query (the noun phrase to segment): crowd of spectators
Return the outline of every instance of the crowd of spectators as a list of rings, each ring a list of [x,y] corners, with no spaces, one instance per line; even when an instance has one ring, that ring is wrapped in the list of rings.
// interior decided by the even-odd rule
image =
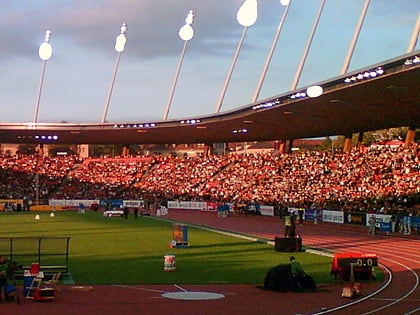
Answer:
[[[405,211],[420,203],[420,147],[415,144],[409,147],[372,146],[368,148],[354,148],[351,152],[345,153],[326,151],[308,151],[289,154],[272,153],[215,155],[208,157],[148,156],[90,159],[81,160],[74,156],[59,157],[15,156],[0,156],[0,198],[21,198],[25,196],[34,197],[35,186],[38,179],[40,198],[71,199],[147,199],[151,202],[158,202],[168,200],[200,200],[205,201],[242,203],[257,201],[261,204],[270,204],[279,207],[315,207],[338,210],[389,213],[396,210]]]
[[[32,155],[0,155],[0,198],[5,199],[13,199],[26,197],[34,200],[38,189],[38,197],[42,199],[47,198],[55,191],[60,184],[62,180],[75,165],[79,160],[77,156],[55,157],[48,157]]]
[[[155,165],[152,171],[135,183],[130,191],[125,192],[127,197],[140,191],[144,194],[152,194],[155,199],[172,199],[191,200],[200,197],[200,186],[210,181],[227,166],[234,162],[234,157],[227,155],[218,156],[218,154],[207,158],[195,157],[161,156],[156,157]]]
[[[150,157],[140,157],[136,158],[115,158],[93,159],[86,159],[76,168],[70,171],[57,190],[51,196],[51,198],[58,199],[115,199],[120,198],[120,193],[131,186],[136,180],[141,178],[145,172],[149,170],[152,160]]]

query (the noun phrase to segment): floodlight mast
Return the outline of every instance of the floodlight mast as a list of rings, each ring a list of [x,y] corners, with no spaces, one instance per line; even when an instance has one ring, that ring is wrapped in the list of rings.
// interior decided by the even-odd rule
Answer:
[[[418,39],[420,28],[420,12],[418,15],[416,24],[414,28],[410,42],[408,48],[407,53],[409,53],[413,52],[416,46]]]
[[[190,10],[185,20],[185,24],[180,28],[179,32],[179,36],[184,42],[182,51],[179,60],[177,68],[173,82],[163,116],[163,120],[167,120],[168,115],[173,98],[176,86],[179,76],[186,50],[188,41],[192,39],[194,34],[194,31],[192,27],[194,12],[193,10]]]
[[[42,61],[42,65],[40,78],[37,96],[36,102],[33,119],[33,123],[37,123],[38,121],[38,115],[40,103],[41,96],[43,85],[45,74],[46,65],[47,61],[51,58],[52,54],[52,47],[50,43],[49,43],[51,35],[51,30],[46,30],[45,35],[44,42],[40,45],[39,50],[39,56]]]
[[[219,113],[224,98],[236,63],[244,40],[248,27],[253,25],[256,22],[258,10],[257,5],[257,0],[245,0],[241,7],[239,9],[237,13],[237,20],[239,24],[243,26],[242,34],[235,53],[223,87],[219,98],[216,106],[215,113]]]
[[[115,48],[117,55],[115,64],[113,74],[108,92],[104,109],[102,117],[101,123],[105,123],[109,107],[111,97],[113,89],[115,82],[116,76],[118,69],[121,56],[121,55],[124,50],[126,42],[126,37],[127,25],[126,23],[122,23],[122,25],[120,29],[120,34],[116,37]]]
[[[350,45],[343,65],[340,74],[344,74],[347,73],[354,50],[361,30],[370,2],[370,0],[365,0],[363,8],[357,25]]]
[[[271,62],[272,57],[274,52],[282,29],[289,10],[290,4],[290,0],[280,0],[281,5],[286,7],[285,8],[280,21],[271,47],[263,69],[258,83],[252,99],[252,103],[256,102],[259,96],[261,88],[266,76],[267,71]]]
[[[315,33],[325,4],[326,0],[321,0],[320,6],[311,31],[305,48],[296,72],[295,75],[294,79],[291,86],[291,91],[295,90],[299,81],[303,68],[305,64],[308,53]]]

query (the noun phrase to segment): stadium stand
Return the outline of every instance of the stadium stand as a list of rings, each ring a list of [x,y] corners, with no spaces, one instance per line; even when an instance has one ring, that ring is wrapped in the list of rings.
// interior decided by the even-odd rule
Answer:
[[[79,199],[135,199],[142,198],[151,204],[168,200],[186,200],[241,203],[255,201],[265,204],[274,205],[278,208],[287,207],[321,207],[325,209],[379,213],[405,212],[416,211],[415,205],[420,204],[419,192],[420,166],[419,162],[420,148],[416,143],[410,146],[373,146],[366,148],[354,148],[351,152],[345,153],[326,151],[308,151],[289,154],[268,153],[216,155],[208,157],[143,156],[124,158],[89,158],[82,160],[74,156],[43,157],[19,155],[15,156],[0,155],[0,199],[24,198],[34,199],[34,188],[38,176],[40,199]]]

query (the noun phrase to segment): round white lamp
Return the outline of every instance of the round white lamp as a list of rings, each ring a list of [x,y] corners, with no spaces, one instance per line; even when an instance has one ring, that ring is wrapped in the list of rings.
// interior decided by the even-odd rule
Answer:
[[[315,85],[316,86],[312,86],[307,89],[306,93],[309,97],[314,98],[319,97],[323,92],[323,88],[321,86]]]
[[[44,42],[40,45],[39,50],[39,57],[44,61],[46,61],[50,59],[52,55],[52,47],[49,42],[51,33],[50,29],[45,32],[45,38]]]
[[[194,11],[190,10],[186,19],[185,20],[185,25],[180,28],[179,32],[179,36],[182,40],[187,41],[192,39],[194,35],[194,31],[191,25],[193,21],[193,12]]]
[[[120,35],[119,35],[116,37],[115,50],[119,53],[123,52],[125,47],[126,42],[126,38],[125,34],[127,30],[127,24],[125,23],[123,23],[121,27],[121,30]]]
[[[247,27],[251,26],[256,22],[258,14],[258,9],[257,0],[245,0],[245,1],[238,11],[237,14],[237,19],[238,23],[245,27]]]

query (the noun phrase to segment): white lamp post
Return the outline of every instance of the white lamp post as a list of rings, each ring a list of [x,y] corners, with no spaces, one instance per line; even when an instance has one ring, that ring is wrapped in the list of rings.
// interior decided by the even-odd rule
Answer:
[[[277,29],[274,39],[265,64],[255,91],[253,96],[252,103],[256,102],[259,96],[260,91],[263,83],[264,82],[267,71],[271,62],[272,57],[276,47],[278,40],[280,34],[290,6],[290,0],[280,0],[281,5],[285,6],[285,8]]]
[[[176,72],[170,92],[163,116],[163,120],[167,119],[170,107],[179,75],[183,61],[188,41],[192,39],[194,35],[194,31],[192,27],[194,11],[190,10],[185,20],[185,24],[180,28],[179,32],[179,36],[184,42],[183,48],[180,56]]]
[[[124,50],[126,42],[126,38],[127,24],[123,23],[120,29],[120,34],[116,37],[115,48],[117,55],[116,61],[112,78],[108,92],[108,93],[105,105],[101,122],[105,123],[108,110],[111,97],[113,89],[115,82],[116,75],[118,70],[121,54]]]
[[[46,62],[51,58],[52,54],[52,47],[49,42],[50,40],[51,32],[52,31],[48,30],[45,33],[45,37],[44,42],[40,45],[39,50],[39,56],[42,61],[42,66],[40,79],[37,97],[36,104],[34,112],[33,121],[33,123],[37,123],[38,118],[38,114],[43,83],[44,79],[46,66]]]
[[[219,113],[222,103],[234,69],[243,41],[245,37],[246,33],[248,27],[253,25],[257,21],[258,11],[257,0],[246,0],[239,9],[237,13],[237,22],[243,26],[243,31],[239,42],[231,65],[229,70],[221,93],[218,102],[216,106],[215,113]]]

